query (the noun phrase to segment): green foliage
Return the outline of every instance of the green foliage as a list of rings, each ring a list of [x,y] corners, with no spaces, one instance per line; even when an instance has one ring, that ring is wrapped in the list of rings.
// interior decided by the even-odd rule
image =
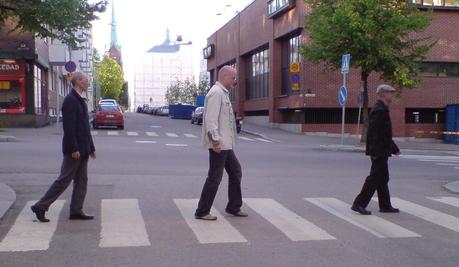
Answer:
[[[101,98],[110,98],[115,99],[119,102],[122,88],[124,83],[123,72],[119,64],[114,60],[110,58],[106,57],[96,65],[95,79],[98,80],[95,82],[99,85],[101,92]]]
[[[198,86],[195,82],[190,80],[191,79],[187,79],[183,81],[178,80],[172,83],[167,89],[166,96],[166,100],[168,104],[174,104],[178,103],[187,104],[194,104],[195,96],[202,92],[206,91],[205,83],[202,83]]]
[[[204,77],[204,78],[199,81],[197,94],[200,95],[206,95],[210,88],[210,82],[207,76]]]
[[[129,104],[129,97],[128,86],[128,82],[124,82],[121,90],[120,99],[120,105],[124,107],[127,111]]]
[[[421,11],[410,5],[408,1],[392,0],[304,0],[313,8],[307,20],[306,28],[310,35],[310,42],[304,47],[303,52],[305,58],[315,63],[323,62],[332,69],[338,69],[341,65],[341,55],[351,53],[351,66],[361,70],[363,77],[367,76],[372,72],[380,73],[382,79],[392,82],[400,87],[412,87],[417,85],[418,62],[422,61],[429,50],[435,43],[430,41],[430,38],[413,38],[411,33],[423,31],[431,22],[431,12]]]
[[[33,32],[42,37],[52,37],[60,40],[75,48],[80,41],[75,36],[75,32],[80,29],[91,27],[91,21],[98,19],[97,14],[106,10],[107,0],[102,0],[96,3],[91,4],[86,0],[0,0],[0,27],[4,25],[6,21],[12,19],[16,24],[13,30],[19,30],[25,32]]]

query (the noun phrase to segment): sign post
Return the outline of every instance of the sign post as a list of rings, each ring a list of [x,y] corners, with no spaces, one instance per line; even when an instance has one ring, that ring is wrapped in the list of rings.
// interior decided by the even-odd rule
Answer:
[[[358,98],[357,99],[357,100],[359,107],[358,121],[357,134],[358,135],[360,131],[360,126],[361,114],[363,103],[363,89],[359,94]]]
[[[341,72],[343,75],[343,84],[339,91],[339,97],[338,97],[340,105],[342,106],[342,116],[341,135],[341,145],[344,145],[344,141],[345,121],[345,106],[347,97],[346,78],[347,74],[349,73],[350,61],[350,54],[346,54],[342,56],[342,61]]]

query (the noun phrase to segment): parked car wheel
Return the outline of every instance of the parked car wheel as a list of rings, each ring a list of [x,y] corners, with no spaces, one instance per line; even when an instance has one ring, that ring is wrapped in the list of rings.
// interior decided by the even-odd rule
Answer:
[[[124,125],[120,125],[119,128],[120,130],[124,130]]]
[[[194,125],[194,119],[193,118],[190,120],[192,125],[193,123]]]
[[[98,127],[94,121],[92,125],[93,127],[93,129],[98,129]]]

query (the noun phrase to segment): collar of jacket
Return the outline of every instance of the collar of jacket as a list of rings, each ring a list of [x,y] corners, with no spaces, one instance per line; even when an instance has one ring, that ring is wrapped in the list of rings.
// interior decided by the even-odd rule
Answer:
[[[377,100],[376,104],[375,105],[376,108],[380,110],[389,111],[388,106],[381,100]]]
[[[83,98],[83,97],[80,93],[73,88],[72,91],[72,93],[81,101],[83,102],[87,99]]]
[[[227,94],[230,92],[221,84],[221,83],[217,81],[216,84],[217,85]]]

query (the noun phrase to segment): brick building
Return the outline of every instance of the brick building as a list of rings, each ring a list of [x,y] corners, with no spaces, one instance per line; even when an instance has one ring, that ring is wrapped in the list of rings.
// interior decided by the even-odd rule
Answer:
[[[239,86],[231,93],[234,109],[247,121],[297,132],[318,132],[339,133],[341,129],[341,108],[338,102],[338,90],[342,83],[342,75],[338,72],[328,72],[321,66],[303,60],[299,52],[302,41],[307,37],[303,29],[308,10],[302,0],[256,0],[208,38],[208,46],[203,50],[212,82],[216,81],[218,69],[225,65],[232,65],[238,68]],[[424,33],[438,40],[437,44],[430,52],[425,62],[420,66],[422,81],[418,87],[412,90],[406,89],[391,107],[391,113],[395,137],[430,137],[441,138],[444,127],[446,105],[459,103],[459,34],[452,34],[459,26],[459,6],[455,6],[455,0],[412,0],[421,9],[434,4],[433,21]],[[348,78],[348,100],[346,106],[346,133],[356,134],[359,110],[358,99],[360,88],[359,71],[351,69]],[[369,81],[369,106],[373,105],[376,99],[375,88],[380,82],[378,74],[372,74]],[[290,69],[291,63],[300,63],[299,86],[292,86]]]

